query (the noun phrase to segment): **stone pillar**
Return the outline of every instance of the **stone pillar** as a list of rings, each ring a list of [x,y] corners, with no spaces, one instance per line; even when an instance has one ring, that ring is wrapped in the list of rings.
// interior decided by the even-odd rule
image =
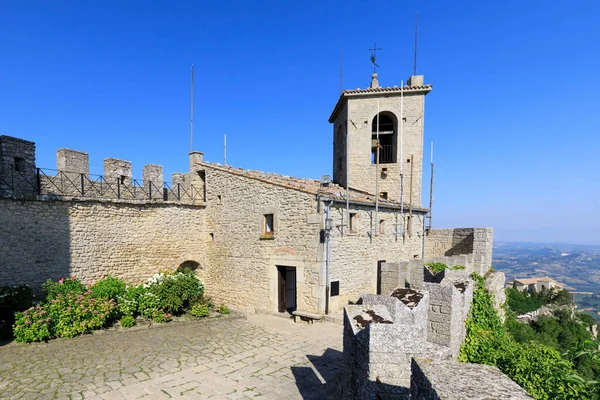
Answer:
[[[143,196],[140,189],[139,193],[134,190],[132,183],[132,167],[131,162],[114,158],[106,158],[104,161],[104,177],[107,183],[116,191],[118,191],[120,198],[127,199],[142,198]]]
[[[89,191],[90,185],[88,180],[89,176],[89,157],[87,153],[64,148],[56,151],[58,173],[56,180],[60,182],[60,186],[62,189],[62,195],[75,196],[90,196],[97,195],[96,190]],[[100,189],[95,187],[92,189]]]
[[[33,195],[38,195],[38,190],[37,177],[35,161],[35,143],[21,139],[8,136],[0,136],[0,177],[2,178],[0,184],[0,195],[14,196]]]
[[[203,160],[203,152],[193,151],[189,153],[189,163],[190,171],[194,171],[198,169],[198,167],[197,163],[201,163]]]
[[[470,310],[473,297],[473,284],[471,280],[463,282],[455,282],[449,283],[444,281],[440,284],[432,283],[423,283],[423,289],[429,292],[428,335],[428,340],[433,343],[450,347],[452,358],[458,357],[460,347],[466,336],[465,321]]]
[[[146,191],[148,195],[149,199],[156,200],[164,200],[163,185],[163,169],[162,165],[149,164],[144,166],[143,171],[143,184]]]

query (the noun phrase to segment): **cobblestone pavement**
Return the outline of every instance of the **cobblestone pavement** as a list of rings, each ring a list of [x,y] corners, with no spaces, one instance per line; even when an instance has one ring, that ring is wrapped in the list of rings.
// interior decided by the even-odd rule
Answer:
[[[95,334],[72,339],[60,339],[44,343],[26,345],[13,343],[0,347],[0,399],[132,399],[136,398],[153,399],[321,399],[336,398],[341,359],[342,326],[329,323],[295,324],[290,320],[274,316],[254,315],[245,318],[232,315],[217,319],[185,322]]]

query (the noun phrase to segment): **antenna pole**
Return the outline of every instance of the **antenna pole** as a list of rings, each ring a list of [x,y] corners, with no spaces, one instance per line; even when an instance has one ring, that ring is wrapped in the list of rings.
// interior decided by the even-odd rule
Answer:
[[[376,185],[375,194],[376,198],[375,211],[375,220],[374,224],[375,231],[375,235],[378,235],[379,231],[378,209],[379,203],[379,150],[380,152],[379,145],[379,124],[380,120],[379,109],[379,99],[377,105],[377,119],[376,124],[377,122],[376,141]]]
[[[400,210],[402,221],[402,232],[403,238],[405,235],[405,227],[404,204],[404,172],[403,174],[404,158],[403,149],[404,141],[403,143],[404,127],[403,121],[404,119],[403,114],[404,110],[403,91],[404,84],[402,80],[401,82],[401,96],[400,119],[400,181],[400,192],[401,190],[400,199],[401,205],[400,203],[401,212]]]
[[[343,90],[342,80],[343,74],[342,75],[343,69],[343,48],[341,48],[340,51],[340,94],[342,94]]]
[[[415,34],[414,53],[414,71],[413,75],[416,75],[417,73],[417,52],[418,32],[418,11],[416,14],[415,30]]]
[[[227,145],[226,134],[224,134],[224,165],[227,165]]]
[[[430,161],[431,167],[430,189],[430,194],[429,215],[429,229],[433,228],[432,227],[432,210],[433,198],[434,176],[434,167],[433,148],[434,150],[433,142],[431,142],[431,163]]]
[[[193,130],[194,108],[194,66],[192,63],[191,72],[191,94],[190,115],[190,152],[194,151],[193,150]]]

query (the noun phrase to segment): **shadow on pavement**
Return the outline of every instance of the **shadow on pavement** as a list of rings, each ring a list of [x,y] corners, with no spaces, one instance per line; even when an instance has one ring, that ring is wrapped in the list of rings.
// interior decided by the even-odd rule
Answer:
[[[295,381],[297,387],[303,399],[339,399],[339,381],[342,370],[342,352],[329,348],[320,356],[307,355],[307,357],[312,364],[313,368],[307,367],[292,366],[291,368]]]

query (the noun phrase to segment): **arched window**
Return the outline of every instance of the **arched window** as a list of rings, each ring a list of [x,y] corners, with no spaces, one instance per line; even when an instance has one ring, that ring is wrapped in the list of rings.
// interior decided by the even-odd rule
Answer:
[[[188,260],[184,262],[180,264],[176,271],[183,272],[186,270],[197,271],[195,270],[199,269],[200,265],[198,262],[192,260]]]
[[[377,163],[377,148],[379,147],[379,164],[391,163],[395,163],[397,156],[397,118],[393,113],[385,111],[380,113],[373,118],[372,125],[371,161],[373,164]]]

